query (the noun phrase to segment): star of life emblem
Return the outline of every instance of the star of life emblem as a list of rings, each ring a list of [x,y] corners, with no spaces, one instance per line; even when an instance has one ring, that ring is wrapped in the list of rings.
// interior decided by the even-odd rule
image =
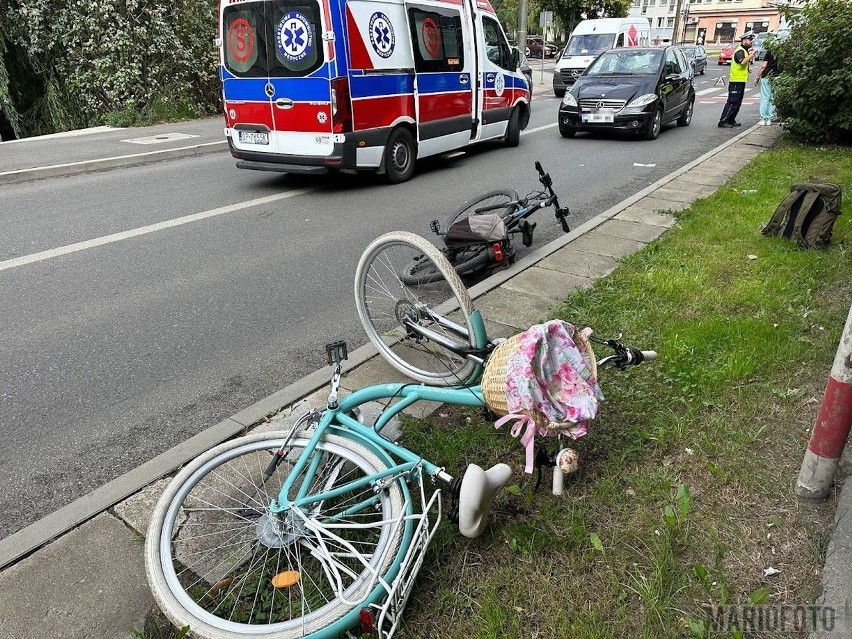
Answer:
[[[381,12],[376,12],[370,17],[369,28],[369,35],[371,44],[376,53],[381,57],[386,58],[390,57],[393,53],[395,45],[395,36],[392,24],[387,16]]]
[[[277,25],[276,34],[277,47],[280,55],[289,60],[295,62],[302,60],[311,52],[313,35],[310,21],[301,12],[291,11],[282,17]]]

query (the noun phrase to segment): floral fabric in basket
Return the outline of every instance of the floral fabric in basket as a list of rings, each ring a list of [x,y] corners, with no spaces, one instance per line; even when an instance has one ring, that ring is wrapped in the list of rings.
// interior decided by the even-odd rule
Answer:
[[[511,431],[513,436],[519,437],[526,450],[526,473],[532,473],[535,435],[551,435],[562,433],[576,440],[586,434],[588,421],[595,417],[600,403],[604,398],[597,381],[586,334],[577,335],[577,329],[571,324],[557,319],[543,324],[535,325],[514,338],[515,344],[507,359],[506,376],[506,393],[507,415],[494,423],[497,428],[511,421],[515,422]]]

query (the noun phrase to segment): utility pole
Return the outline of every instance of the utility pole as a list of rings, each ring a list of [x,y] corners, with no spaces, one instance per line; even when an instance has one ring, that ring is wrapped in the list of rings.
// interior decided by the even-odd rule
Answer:
[[[527,40],[527,22],[528,0],[520,0],[519,5],[518,25],[517,34],[517,45],[521,53],[525,53]]]
[[[678,0],[677,2],[674,25],[673,26],[671,44],[674,45],[678,44],[678,38],[680,37],[683,6],[684,2],[688,2],[688,0]]]

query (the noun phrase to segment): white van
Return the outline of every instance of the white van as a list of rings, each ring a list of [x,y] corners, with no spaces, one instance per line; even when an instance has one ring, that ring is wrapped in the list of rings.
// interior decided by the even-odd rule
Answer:
[[[566,91],[583,72],[599,53],[612,48],[650,45],[650,23],[647,18],[635,17],[594,19],[581,21],[574,29],[556,64],[553,79],[554,94],[558,97],[563,97]]]

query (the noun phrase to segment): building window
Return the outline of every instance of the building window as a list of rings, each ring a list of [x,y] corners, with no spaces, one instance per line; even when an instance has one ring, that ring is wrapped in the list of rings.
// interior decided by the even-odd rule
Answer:
[[[674,17],[668,17],[666,20],[666,27],[672,28],[674,25]]]

